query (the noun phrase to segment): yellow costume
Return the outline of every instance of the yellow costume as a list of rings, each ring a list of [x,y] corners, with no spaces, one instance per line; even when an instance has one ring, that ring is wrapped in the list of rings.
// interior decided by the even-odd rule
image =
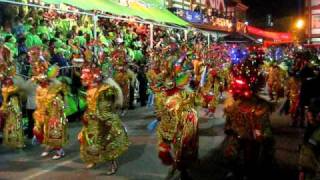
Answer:
[[[92,88],[87,91],[87,102],[88,106],[86,111],[84,115],[84,126],[82,130],[79,135],[80,144],[80,155],[83,161],[90,163],[99,163],[114,160],[116,159],[126,151],[127,151],[129,144],[128,137],[123,126],[119,117],[114,111],[114,104],[115,98],[119,92],[113,87],[107,84],[103,84]]]
[[[218,80],[218,79],[217,75],[213,69],[210,69],[208,75],[207,74],[207,79],[204,85],[200,89],[200,93],[201,103],[202,107],[207,108],[208,108],[209,112],[214,113],[217,106],[219,102],[220,87],[220,83]]]
[[[36,109],[33,115],[35,120],[34,133],[40,142],[48,146],[58,148],[63,146],[67,143],[68,139],[67,124],[67,120],[64,113],[64,104],[63,95],[65,90],[63,84],[57,81],[55,81],[50,84],[46,85],[41,85],[37,88],[36,93]]]
[[[17,93],[18,89],[14,85],[10,85],[8,86],[4,86],[2,89],[3,102],[1,108],[2,113],[5,115],[5,125],[3,130],[4,136],[3,142],[6,146],[14,148],[20,148],[24,147],[24,136],[22,122],[22,114],[20,106],[19,97],[16,93]]]
[[[128,73],[125,71],[117,71],[114,76],[114,80],[118,83],[121,88],[123,93],[124,101],[123,107],[126,108],[129,106],[129,102],[130,88],[130,82]]]
[[[269,70],[267,81],[268,89],[269,87],[269,95],[272,100],[274,99],[274,94],[277,101],[280,97],[283,97],[284,89],[284,75],[281,69],[277,66],[274,67],[270,67]]]
[[[299,102],[300,88],[300,84],[296,78],[292,77],[290,77],[287,83],[287,95],[290,102],[290,107],[289,112],[292,118],[294,118],[295,115],[298,107]]]
[[[24,147],[24,136],[23,131],[22,116],[20,104],[20,97],[18,94],[19,88],[15,85],[13,81],[13,77],[16,73],[15,65],[12,58],[12,53],[8,48],[4,47],[0,47],[0,79],[2,84],[2,88],[1,90],[3,99],[2,104],[0,111],[4,118],[5,125],[3,131],[3,143],[7,146],[14,148],[20,148]]]
[[[157,132],[159,142],[159,156],[165,164],[169,163],[167,157],[166,157],[170,150],[172,143],[174,158],[173,156],[173,161],[176,168],[180,169],[184,169],[192,162],[197,159],[198,151],[198,122],[197,113],[194,107],[194,97],[193,93],[185,92],[178,92],[171,96],[166,99],[162,99],[165,106],[162,110],[161,115],[161,120],[158,127]]]

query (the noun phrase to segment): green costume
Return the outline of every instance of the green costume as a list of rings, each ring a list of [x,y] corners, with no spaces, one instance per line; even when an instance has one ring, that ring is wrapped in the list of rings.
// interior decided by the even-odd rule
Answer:
[[[42,46],[43,42],[42,44],[42,41],[38,35],[30,33],[29,32],[26,36],[26,41],[25,41],[27,48],[30,48],[36,46]]]

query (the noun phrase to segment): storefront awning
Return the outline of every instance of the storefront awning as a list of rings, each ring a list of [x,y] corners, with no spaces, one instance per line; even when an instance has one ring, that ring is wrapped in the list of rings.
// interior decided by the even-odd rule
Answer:
[[[42,0],[45,2],[51,4],[59,4],[61,3],[73,6],[85,10],[98,10],[120,16],[132,16],[139,17],[146,20],[149,20],[161,23],[167,23],[174,24],[182,26],[188,26],[188,23],[161,6],[160,2],[156,0],[154,1],[149,0],[145,0],[141,1],[143,3],[137,2],[132,2],[127,6],[120,5],[117,1],[111,0]],[[147,7],[142,4],[148,5]]]

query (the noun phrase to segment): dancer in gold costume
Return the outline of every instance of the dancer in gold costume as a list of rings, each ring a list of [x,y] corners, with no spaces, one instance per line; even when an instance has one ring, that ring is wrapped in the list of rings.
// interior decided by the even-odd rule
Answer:
[[[87,108],[83,117],[83,122],[84,126],[78,136],[80,143],[80,151],[81,159],[87,163],[87,168],[92,168],[98,163],[103,163],[111,160],[111,166],[107,173],[110,175],[116,173],[117,167],[116,159],[125,152],[128,150],[129,143],[127,134],[116,111],[117,106],[121,106],[123,99],[121,89],[110,77],[106,81],[102,81],[101,70],[97,67],[83,67],[81,77],[83,85],[87,86]]]
[[[272,64],[270,68],[269,66],[268,73],[267,82],[270,99],[278,101],[279,99],[280,98],[284,96],[284,80],[285,76],[280,67],[274,64]]]
[[[34,135],[38,141],[40,143],[46,148],[41,155],[42,158],[48,156],[51,151],[54,150],[56,154],[51,158],[55,160],[62,158],[65,154],[63,147],[68,143],[67,119],[64,113],[64,97],[66,94],[67,89],[65,84],[58,80],[57,77],[59,73],[59,68],[56,64],[47,69],[47,63],[40,59],[41,50],[38,48],[34,48],[28,53],[31,54],[31,63],[33,67],[33,75],[32,79],[37,82],[38,82],[38,86],[36,90],[36,98],[35,96],[36,107],[35,111],[33,115],[35,121],[35,125],[33,131]]]
[[[112,56],[112,63],[114,71],[113,74],[113,79],[118,83],[121,88],[123,95],[123,101],[124,99],[122,110],[122,115],[124,115],[129,106],[130,94],[130,84],[134,77],[133,73],[129,70],[126,59],[126,52],[123,50],[122,49],[118,49],[113,52],[111,56]]]
[[[183,66],[186,56],[186,52],[182,51],[179,51],[175,45],[170,44],[170,45],[163,49],[163,53],[162,60],[157,63],[159,66],[148,72],[151,80],[152,87],[155,91],[156,95],[156,111],[159,123],[157,129],[159,153],[158,155],[164,165],[172,165],[172,173],[178,170],[181,172],[181,177],[187,176],[187,169],[191,164],[197,160],[198,150],[198,118],[195,109],[195,92],[188,87],[191,79],[191,69],[184,69]]]
[[[24,148],[24,137],[22,120],[22,116],[20,104],[20,99],[19,93],[18,95],[19,90],[18,86],[14,84],[13,79],[14,74],[15,76],[15,68],[12,59],[11,51],[5,47],[0,47],[0,79],[2,83],[2,94],[3,100],[2,105],[0,110],[5,122],[4,121],[3,138],[3,143],[7,146],[13,148]]]

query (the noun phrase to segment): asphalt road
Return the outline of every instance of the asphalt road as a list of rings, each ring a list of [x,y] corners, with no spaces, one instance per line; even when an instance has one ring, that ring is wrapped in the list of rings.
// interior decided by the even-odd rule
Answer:
[[[77,133],[80,131],[81,123],[77,122],[70,123],[70,143],[65,149],[66,155],[63,159],[57,160],[51,160],[50,157],[46,158],[41,158],[42,147],[38,145],[34,146],[28,141],[27,146],[24,150],[12,150],[0,145],[0,179],[39,180],[68,180],[97,179],[120,180],[160,180],[165,179],[170,171],[168,167],[162,165],[157,156],[156,138],[155,134],[148,131],[147,126],[154,118],[153,110],[145,108],[139,108],[129,111],[122,121],[127,128],[131,143],[128,152],[123,155],[119,160],[119,168],[115,176],[106,176],[107,164],[102,164],[93,169],[87,170],[84,165],[79,156],[79,144],[77,140]],[[199,154],[200,159],[198,163],[194,164],[190,172],[191,177],[196,180],[215,179],[224,179],[228,171],[223,165],[219,148],[224,138],[223,127],[225,122],[221,106],[219,106],[214,118],[209,119],[201,118],[200,125],[200,145]],[[272,117],[276,141],[276,153],[277,165],[275,172],[275,178],[296,179],[297,175],[296,162],[297,164],[298,147],[301,141],[301,130],[288,127],[289,122],[287,117],[280,117],[276,111]],[[178,179],[176,174],[172,179]]]

